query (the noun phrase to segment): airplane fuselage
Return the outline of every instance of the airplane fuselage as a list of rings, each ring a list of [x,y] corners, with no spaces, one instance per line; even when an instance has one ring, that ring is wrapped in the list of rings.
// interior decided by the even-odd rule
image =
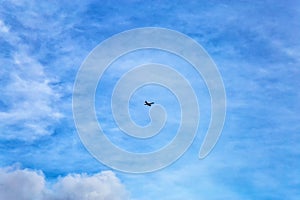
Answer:
[[[150,106],[155,103],[153,102],[149,102],[145,101],[144,105]]]

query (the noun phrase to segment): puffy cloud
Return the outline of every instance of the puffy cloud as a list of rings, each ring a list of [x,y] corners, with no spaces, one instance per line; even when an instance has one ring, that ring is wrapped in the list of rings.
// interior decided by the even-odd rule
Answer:
[[[15,170],[7,168],[3,168],[5,169],[0,169],[0,199],[21,200],[29,200],[38,199],[40,198],[45,186],[45,180],[43,174],[39,171],[31,171],[26,169],[24,170]]]
[[[92,176],[88,176],[85,174],[81,175],[77,174],[73,175],[69,175],[61,179],[54,185],[53,190],[56,193],[53,199],[58,200],[72,199],[73,200],[80,200],[84,199],[89,200],[121,200],[128,199],[128,195],[124,187],[120,182],[113,172],[109,171],[105,171],[100,173],[95,174]]]
[[[93,175],[81,174],[72,174],[59,178],[56,183],[53,184],[47,183],[46,179],[41,171],[35,171],[27,169],[21,170],[22,169],[2,168],[0,171],[0,199],[21,200],[72,200],[124,200],[129,199],[128,193],[120,181],[112,171],[104,171]],[[50,187],[46,187],[46,185],[51,185]]]

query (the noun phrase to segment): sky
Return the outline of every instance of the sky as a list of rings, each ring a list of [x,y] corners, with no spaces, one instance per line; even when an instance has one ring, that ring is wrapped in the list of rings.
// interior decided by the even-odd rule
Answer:
[[[0,0],[0,199],[25,200],[65,200],[69,199],[106,200],[146,200],[159,199],[166,200],[189,199],[193,200],[206,199],[300,199],[300,194],[300,94],[299,90],[300,82],[300,1],[279,1],[140,1],[136,0],[120,1],[63,1],[38,1]],[[196,137],[191,145],[181,157],[169,166],[153,172],[136,174],[119,171],[98,161],[87,149],[81,141],[75,125],[72,108],[73,89],[78,71],[90,52],[103,41],[121,32],[142,27],[157,27],[171,29],[186,35],[200,44],[215,62],[223,81],[226,93],[226,118],[222,133],[216,145],[207,157],[199,160],[198,153],[210,123],[211,111],[210,96],[204,80],[196,74],[192,66],[187,62],[167,52],[157,50],[145,49],[129,53],[114,61],[104,73],[95,93],[95,104],[96,116],[108,139],[117,146],[128,151],[142,153],[154,151],[169,143],[175,135],[180,123],[181,117],[179,102],[171,91],[159,85],[152,84],[141,87],[133,93],[127,106],[132,119],[138,126],[144,126],[150,123],[149,108],[142,104],[146,98],[162,106],[167,114],[165,125],[158,135],[149,139],[136,139],[121,132],[111,110],[112,92],[116,84],[123,74],[144,63],[153,62],[171,66],[183,75],[190,83],[198,100],[200,116]],[[146,78],[146,74],[133,79],[136,80]]]

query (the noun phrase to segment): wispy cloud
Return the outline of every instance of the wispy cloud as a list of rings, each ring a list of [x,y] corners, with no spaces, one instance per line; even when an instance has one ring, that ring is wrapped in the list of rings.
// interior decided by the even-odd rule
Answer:
[[[0,138],[5,139],[34,140],[47,135],[51,135],[55,127],[62,117],[66,117],[64,113],[66,102],[70,105],[70,101],[60,100],[66,96],[70,96],[72,90],[69,82],[60,78],[55,72],[58,67],[55,59],[51,59],[48,46],[44,47],[45,41],[49,44],[49,38],[61,37],[62,32],[73,25],[61,26],[65,18],[64,14],[55,17],[61,19],[56,22],[52,17],[48,24],[41,21],[45,19],[46,15],[51,15],[60,8],[55,8],[49,10],[45,13],[41,14],[31,2],[29,8],[26,13],[23,8],[29,6],[17,1],[10,3],[6,2],[2,5],[8,10],[15,13],[16,18],[13,20],[6,15],[1,15],[0,24],[1,40],[4,45],[5,54],[2,58],[0,73],[1,81],[0,89],[1,93],[0,102]],[[68,42],[62,45],[61,52],[64,54],[71,51],[72,44]],[[69,70],[70,60],[64,59],[65,66],[64,71]],[[49,26],[51,26],[52,31],[49,31]],[[41,7],[45,6],[44,3]]]
[[[0,19],[0,32],[5,33],[9,32],[9,27],[5,25],[3,21]]]
[[[1,71],[3,76],[4,84],[2,84],[0,89],[2,94],[1,101],[5,106],[0,112],[1,130],[2,130],[0,136],[3,138],[33,140],[40,136],[51,134],[51,126],[60,119],[63,115],[55,105],[60,98],[60,93],[56,91],[49,85],[56,80],[49,78],[44,71],[43,66],[37,61],[24,53],[15,54],[14,61],[11,65],[4,66]]]

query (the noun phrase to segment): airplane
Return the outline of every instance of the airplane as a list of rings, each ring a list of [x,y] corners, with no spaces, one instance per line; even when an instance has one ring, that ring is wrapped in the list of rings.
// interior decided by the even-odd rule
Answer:
[[[149,102],[145,101],[144,105],[150,106],[155,103],[153,102]]]

